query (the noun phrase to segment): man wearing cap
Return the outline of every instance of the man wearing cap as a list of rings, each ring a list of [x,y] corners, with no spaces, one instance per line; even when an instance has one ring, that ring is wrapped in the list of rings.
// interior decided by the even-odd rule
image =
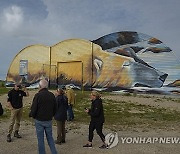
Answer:
[[[26,88],[27,87],[23,87],[23,90],[21,90],[21,85],[19,84],[15,84],[14,88],[8,92],[8,96],[7,100],[8,106],[11,111],[10,125],[9,128],[7,138],[7,142],[11,142],[11,136],[13,129],[15,123],[15,128],[14,137],[18,138],[22,138],[21,137],[18,132],[19,132],[21,117],[22,117],[23,105],[22,99],[23,101],[23,96],[29,96],[29,94]]]

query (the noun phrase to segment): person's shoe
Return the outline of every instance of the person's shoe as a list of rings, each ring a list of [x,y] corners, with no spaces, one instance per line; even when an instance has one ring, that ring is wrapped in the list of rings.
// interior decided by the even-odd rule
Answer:
[[[7,136],[7,142],[11,142],[11,135],[9,133]]]
[[[62,140],[61,144],[62,143],[66,143],[65,140]]]
[[[19,135],[18,131],[15,131],[14,136],[14,137],[18,138],[22,138],[21,135]]]
[[[92,148],[92,144],[87,144],[82,147],[91,148]]]
[[[102,149],[108,149],[108,146],[104,144],[98,148]]]
[[[55,140],[55,144],[57,144],[61,145],[62,142],[57,140]]]

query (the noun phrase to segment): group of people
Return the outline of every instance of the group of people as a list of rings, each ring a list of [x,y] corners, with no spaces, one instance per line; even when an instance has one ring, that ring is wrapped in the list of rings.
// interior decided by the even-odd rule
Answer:
[[[45,133],[47,140],[49,146],[52,154],[56,154],[57,152],[55,144],[62,144],[66,142],[65,138],[66,134],[65,125],[66,120],[72,121],[74,118],[73,107],[75,103],[75,96],[73,91],[70,87],[66,87],[66,92],[62,89],[58,88],[55,95],[48,90],[48,82],[43,78],[39,83],[39,91],[34,96],[30,111],[29,116],[35,119],[35,123],[36,133],[38,141],[38,148],[39,154],[45,154],[44,133]],[[104,120],[104,114],[102,101],[100,95],[97,91],[92,91],[90,96],[92,101],[90,109],[86,108],[85,111],[87,113],[91,116],[91,120],[89,126],[89,133],[88,142],[83,147],[92,148],[92,142],[94,134],[93,133],[96,128],[97,133],[100,137],[103,143],[103,145],[99,148],[107,148],[105,141],[105,137],[102,131]],[[24,87],[21,89],[20,85],[16,84],[14,88],[8,93],[8,100],[7,98],[8,105],[11,110],[11,117],[9,129],[7,137],[7,142],[11,142],[11,135],[13,131],[13,127],[15,123],[14,137],[21,138],[21,135],[19,134],[20,122],[22,116],[23,104],[22,100],[24,96],[29,96],[28,90]],[[56,121],[57,125],[57,140],[54,141],[52,133],[52,122],[53,116]]]

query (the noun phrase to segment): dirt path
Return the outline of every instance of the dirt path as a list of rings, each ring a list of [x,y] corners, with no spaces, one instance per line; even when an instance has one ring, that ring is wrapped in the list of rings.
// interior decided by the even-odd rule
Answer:
[[[163,108],[173,110],[180,111],[180,103],[176,102],[178,101],[173,101],[179,99],[180,99],[180,96],[179,98],[175,97],[163,98],[162,96],[156,97],[152,97],[153,95],[150,97],[146,97],[148,98],[140,96],[137,95],[136,97],[130,96],[114,95],[107,95],[109,96],[104,96],[105,100],[106,99],[118,101],[123,101],[131,103],[144,105],[151,106],[158,108]]]
[[[134,131],[117,131],[119,138],[119,142],[117,146],[111,149],[102,150],[98,148],[101,144],[100,138],[97,136],[96,131],[94,136],[93,145],[93,149],[88,149],[81,147],[87,142],[88,125],[73,123],[75,122],[70,122],[72,123],[67,123],[66,129],[68,130],[66,138],[66,144],[60,145],[56,145],[59,154],[119,154],[171,154],[176,154],[180,153],[180,148],[179,144],[168,144],[170,143],[162,144],[158,143],[150,144],[141,143],[141,144],[126,143],[122,144],[122,137],[179,137],[180,131],[176,130],[167,131],[163,130],[150,130],[147,132],[142,132],[141,129]],[[33,122],[26,121],[22,121],[20,132],[22,136],[22,139],[18,139],[14,138],[11,143],[7,143],[6,140],[7,131],[9,124],[9,120],[4,121],[0,119],[0,154],[37,154],[37,140],[34,127]],[[158,107],[167,108],[180,111],[180,103],[175,102],[170,100],[157,101],[156,102],[157,98],[142,98],[137,96],[135,97],[129,96],[131,97],[116,95],[110,96],[104,96],[105,99],[109,99],[126,101],[134,103],[153,106]],[[30,97],[24,98],[24,106],[31,104],[34,94],[38,91],[30,91]],[[6,102],[7,95],[1,95],[0,100],[5,108]],[[56,137],[56,128],[54,125],[53,130],[53,134],[55,140]],[[105,128],[103,133],[106,134],[113,132]],[[50,153],[49,148],[46,141],[46,150],[48,154]]]
[[[59,154],[97,154],[134,154],[177,154],[180,152],[180,148],[179,144],[167,144],[169,143],[163,144],[158,143],[152,144],[144,144],[146,143],[136,144],[130,143],[128,142],[123,144],[121,137],[140,137],[138,136],[144,137],[178,137],[180,132],[167,132],[163,131],[163,132],[159,131],[155,132],[156,131],[142,132],[137,132],[119,131],[118,134],[119,138],[119,142],[117,146],[111,149],[107,149],[103,150],[98,148],[101,144],[101,142],[99,138],[95,132],[95,134],[93,142],[93,148],[91,149],[87,149],[82,147],[86,142],[87,138],[88,126],[86,125],[78,125],[77,129],[76,126],[72,123],[68,123],[67,126],[68,132],[66,136],[66,143],[62,145],[56,145]],[[7,143],[6,140],[6,134],[8,126],[8,121],[3,121],[5,122],[0,122],[1,127],[0,128],[0,153],[3,154],[36,154],[37,152],[37,140],[34,127],[32,123],[22,122],[21,129],[20,134],[21,132],[22,138],[23,139],[19,139],[13,138],[11,143]],[[54,125],[53,129],[53,133],[54,137],[55,140],[56,134],[56,128]],[[50,151],[46,141],[46,150],[48,154],[50,154]],[[104,129],[104,133],[107,134],[111,132],[110,130]],[[68,129],[72,127],[73,125],[74,129]]]

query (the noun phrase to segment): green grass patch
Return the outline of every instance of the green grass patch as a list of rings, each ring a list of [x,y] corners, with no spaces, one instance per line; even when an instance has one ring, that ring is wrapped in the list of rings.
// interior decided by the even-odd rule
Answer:
[[[106,122],[105,123],[106,126],[117,126],[128,127],[132,128],[133,127],[165,127],[168,125],[176,125],[176,123],[180,123],[180,112],[168,110],[167,109],[151,107],[152,106],[140,105],[134,104],[130,102],[118,101],[107,100],[103,100],[104,110]],[[90,108],[91,104],[90,100],[89,99],[88,101],[90,92],[84,92],[83,94],[77,93],[77,102],[74,109],[75,117],[75,121],[83,123],[88,123],[90,119],[90,117],[84,112],[84,108],[86,107]],[[161,101],[158,98],[157,101]]]
[[[4,112],[2,116],[0,116],[0,122],[8,119],[8,117],[9,119],[11,114],[9,109],[4,109]]]
[[[116,101],[104,99],[103,102],[105,117],[105,126],[116,130],[120,128],[124,129],[131,128],[129,129],[140,128],[165,128],[176,127],[180,126],[180,112],[174,111],[167,109],[161,108],[157,108],[146,105],[139,105],[130,101],[129,102],[121,101],[122,100]],[[80,91],[75,91],[77,95],[76,98],[76,103],[74,107],[74,109],[75,119],[73,123],[78,124],[88,124],[90,120],[90,116],[86,113],[85,114],[84,109],[85,107],[89,108],[91,107],[91,103],[89,95],[90,95],[90,91],[84,91],[83,93]],[[23,120],[27,120],[32,121],[29,117],[30,106],[25,106],[23,112]],[[1,117],[0,118],[5,119],[9,118],[10,114],[11,113],[7,110],[6,109],[6,114]],[[157,99],[155,100],[159,101],[161,100]]]
[[[163,98],[166,99],[168,101],[170,101],[180,103],[180,98],[177,98],[177,99],[169,97],[170,98]]]
[[[0,87],[5,87],[5,81],[0,80]]]
[[[5,94],[7,94],[10,89],[9,89],[5,87],[0,87],[0,95]]]
[[[131,127],[129,128],[136,127],[161,127],[165,127],[169,125],[176,125],[176,123],[180,123],[180,112],[168,110],[165,109],[152,107],[144,105],[137,105],[130,102],[125,102],[121,101],[117,102],[109,100],[106,100],[104,105],[105,111],[106,121],[109,126],[116,124],[116,126],[120,125],[123,127]]]

